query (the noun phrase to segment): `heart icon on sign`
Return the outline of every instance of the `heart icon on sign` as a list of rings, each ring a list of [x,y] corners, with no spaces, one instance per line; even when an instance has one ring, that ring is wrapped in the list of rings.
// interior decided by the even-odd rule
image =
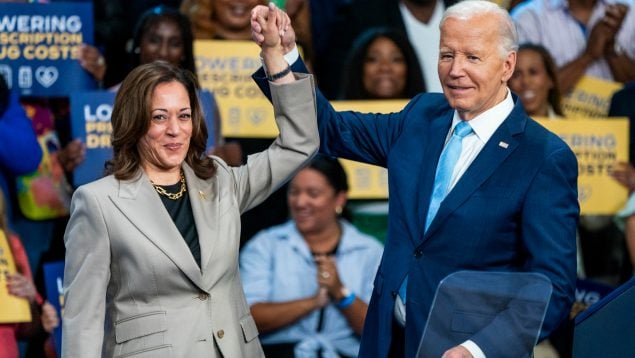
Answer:
[[[51,86],[51,85],[55,83],[58,77],[58,71],[56,67],[51,66],[49,67],[41,66],[36,69],[35,74],[36,79],[43,87],[47,88]]]

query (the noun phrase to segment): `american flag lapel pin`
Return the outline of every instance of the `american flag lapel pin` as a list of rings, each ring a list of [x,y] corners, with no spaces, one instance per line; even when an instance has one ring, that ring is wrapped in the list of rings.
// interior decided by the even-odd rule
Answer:
[[[500,141],[498,145],[503,148],[506,149],[507,149],[509,145],[508,144],[508,143],[501,141]]]

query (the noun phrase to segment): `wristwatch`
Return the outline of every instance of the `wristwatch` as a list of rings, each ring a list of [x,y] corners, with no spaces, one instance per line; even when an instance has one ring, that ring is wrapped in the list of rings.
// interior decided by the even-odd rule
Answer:
[[[623,53],[624,55],[624,50],[616,41],[613,46],[613,54],[616,56],[621,56]]]
[[[339,302],[343,301],[344,300],[351,295],[351,291],[345,286],[342,286],[341,290],[340,291],[341,297],[342,297]]]
[[[349,290],[349,289],[344,286],[342,286],[341,291],[340,291],[342,295],[342,299],[338,301],[335,305],[338,309],[342,310],[347,308],[353,304],[356,298],[356,295]]]

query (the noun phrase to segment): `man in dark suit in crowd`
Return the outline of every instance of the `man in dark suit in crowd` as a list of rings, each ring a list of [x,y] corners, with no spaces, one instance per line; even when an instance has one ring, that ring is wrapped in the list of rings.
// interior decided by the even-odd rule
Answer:
[[[374,282],[374,288],[365,323],[359,355],[364,357],[415,356],[439,282],[454,271],[467,270],[540,273],[551,279],[553,291],[541,331],[541,338],[553,331],[567,314],[573,301],[576,276],[576,248],[575,235],[579,212],[577,197],[577,159],[563,141],[528,117],[517,97],[506,86],[516,64],[517,33],[507,11],[488,1],[464,1],[447,9],[441,21],[438,72],[444,94],[418,94],[401,112],[389,114],[365,114],[354,112],[336,112],[322,95],[318,93],[318,124],[322,151],[331,155],[382,166],[388,169],[389,197],[389,222],[384,254]],[[517,323],[502,315],[485,328],[473,331],[464,342],[447,350],[443,357],[519,356],[511,340],[503,337],[520,333]],[[303,66],[295,50],[293,30],[284,32],[286,59],[295,71]],[[262,68],[254,77],[266,94],[268,88]],[[264,40],[257,23],[252,20],[253,38],[258,44]],[[262,16],[266,8],[256,7],[252,17]]]

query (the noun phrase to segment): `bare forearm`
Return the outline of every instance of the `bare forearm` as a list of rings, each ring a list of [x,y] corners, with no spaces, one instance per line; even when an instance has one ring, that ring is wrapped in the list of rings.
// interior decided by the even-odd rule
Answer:
[[[266,51],[264,48],[262,52],[261,52],[266,69],[269,76],[272,76],[286,72],[287,68],[289,68],[288,64],[284,58],[284,54],[280,51],[273,50],[267,49]],[[296,79],[290,71],[284,76],[277,78],[274,82],[279,84],[292,82]]]
[[[251,312],[260,333],[265,333],[279,329],[294,323],[318,308],[319,308],[313,297],[309,298],[278,303],[257,303],[251,306]]]
[[[358,298],[356,298],[354,302],[350,306],[346,308],[341,310],[347,321],[349,325],[358,336],[361,336],[367,312],[368,306],[367,304]]]
[[[570,62],[561,68],[559,72],[559,82],[562,93],[566,94],[572,90],[580,79],[584,74],[587,68],[593,61],[593,60],[587,53],[583,53],[581,56]]]
[[[627,55],[623,54],[618,55],[614,54],[606,57],[608,63],[614,78],[616,82],[626,83],[635,80],[635,61],[629,58]]]

